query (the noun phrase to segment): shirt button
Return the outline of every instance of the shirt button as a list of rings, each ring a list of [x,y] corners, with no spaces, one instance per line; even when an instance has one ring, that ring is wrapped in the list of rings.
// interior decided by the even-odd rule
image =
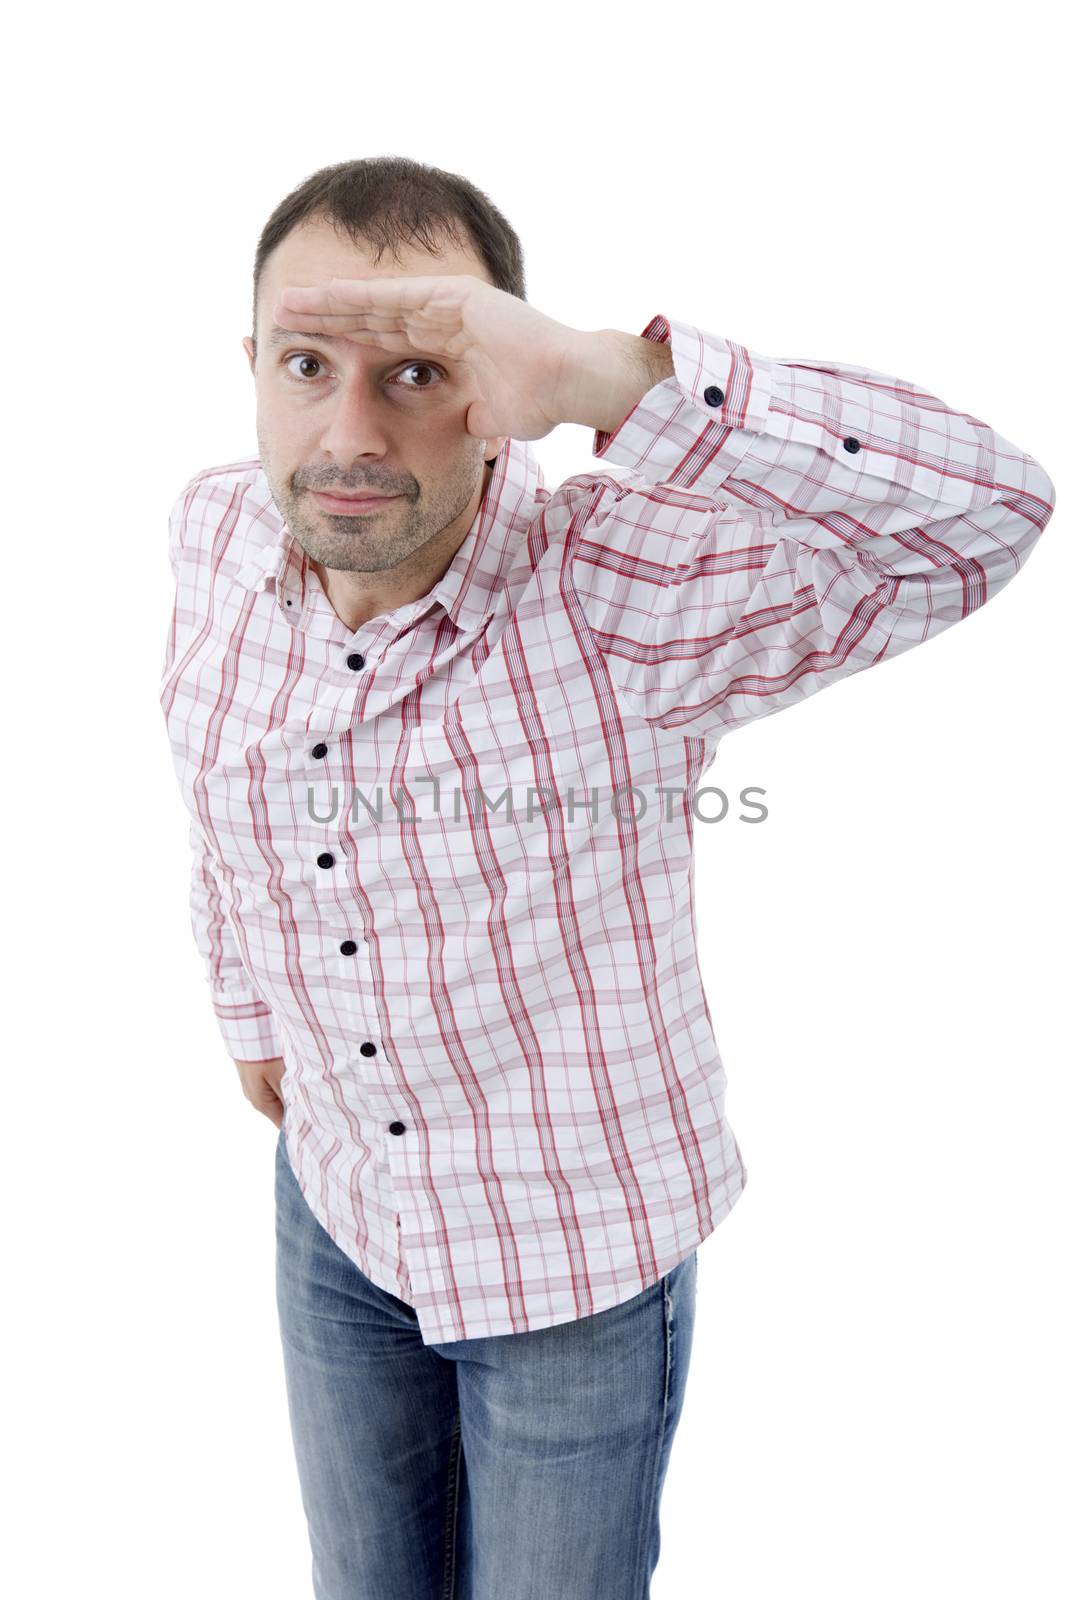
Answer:
[[[852,453],[858,452],[861,448],[861,442],[856,438],[851,436],[844,438],[843,443],[844,449]]]
[[[324,743],[320,742],[313,746],[311,751],[311,755],[318,759],[324,758],[328,751],[328,746]]]
[[[360,1054],[366,1057],[374,1056],[377,1052],[376,1047],[372,1042],[366,1041],[360,1045]]]
[[[353,670],[360,670],[365,664],[365,659],[363,655],[357,652],[348,655],[346,659],[348,667]]]
[[[321,868],[329,868],[333,866],[336,858],[329,852],[323,852],[317,856],[317,865]]]
[[[405,1130],[405,1124],[401,1121],[394,1121],[389,1126],[389,1133],[396,1135],[402,1134]]]
[[[722,404],[725,398],[723,390],[714,384],[704,389],[703,396],[706,403],[710,406],[716,407]]]
[[[356,942],[350,939],[345,939],[339,946],[341,953],[345,955],[351,955],[355,953],[358,947]]]

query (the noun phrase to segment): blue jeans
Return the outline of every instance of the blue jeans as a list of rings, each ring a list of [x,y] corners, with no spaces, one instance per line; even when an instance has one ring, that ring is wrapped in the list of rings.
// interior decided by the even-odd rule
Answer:
[[[315,1600],[647,1600],[659,1550],[659,1503],[689,1367],[696,1301],[696,1251],[659,1281],[626,1302],[580,1319],[521,1333],[426,1345],[412,1306],[372,1283],[326,1233],[303,1198],[279,1134],[276,1159],[277,1296],[291,1427],[311,1549]]]

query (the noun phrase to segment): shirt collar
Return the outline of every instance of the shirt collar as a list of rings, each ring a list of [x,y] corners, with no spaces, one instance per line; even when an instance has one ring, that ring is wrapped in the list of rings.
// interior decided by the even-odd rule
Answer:
[[[525,545],[526,530],[535,514],[544,482],[542,468],[523,441],[507,438],[499,449],[481,504],[467,536],[438,582],[411,606],[412,611],[430,608],[437,600],[461,631],[477,631],[495,610],[504,593],[510,567]],[[286,617],[293,618],[292,603],[302,610],[309,562],[305,551],[290,531],[274,501],[265,474],[257,458],[254,475],[244,489],[242,508],[247,517],[246,558],[235,579],[251,590],[271,589]]]

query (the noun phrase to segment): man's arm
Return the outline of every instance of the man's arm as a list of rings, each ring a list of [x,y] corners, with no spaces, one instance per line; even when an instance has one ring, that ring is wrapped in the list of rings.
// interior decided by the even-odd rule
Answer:
[[[203,960],[215,1014],[226,1048],[239,1065],[272,1065],[281,1059],[282,1045],[269,1008],[248,973],[233,928],[224,916],[222,899],[205,836],[195,820],[189,820],[190,867],[190,920],[195,942]],[[174,502],[169,515],[168,554],[175,590],[161,679],[161,695],[165,702],[168,681],[177,657],[179,633],[184,633],[194,612],[182,575],[189,513],[200,477],[191,478]]]
[[[229,1054],[239,1062],[272,1062],[282,1057],[282,1042],[271,1011],[248,974],[232,928],[223,913],[221,897],[205,841],[195,822],[191,822],[189,836],[193,854],[190,891],[190,919],[196,943],[203,957],[215,1015]]]
[[[617,429],[649,389],[676,375],[670,343],[662,339],[634,335],[618,330],[607,329],[594,332],[575,331],[572,352],[568,359],[564,407],[566,415],[562,420],[593,428],[605,439]]]
[[[234,1060],[243,1093],[251,1105],[281,1129],[285,1109],[281,1085],[286,1068],[280,1038],[271,1011],[248,974],[232,928],[222,912],[220,892],[204,839],[194,822],[190,822],[190,841],[193,853],[191,877],[190,916],[195,939],[204,961],[215,1015],[228,1052]]]
[[[611,434],[598,429],[593,452],[628,469],[618,484],[606,479],[587,514],[570,532],[568,569],[571,591],[618,687],[636,711],[660,727],[712,738],[806,697],[822,687],[919,644],[980,608],[1018,572],[1053,513],[1055,487],[1038,461],[983,422],[905,380],[846,363],[771,359],[708,331],[657,315],[644,332],[671,341],[674,373],[640,394]],[[639,384],[632,358],[609,361],[602,343],[595,367],[605,402],[614,370],[615,407],[585,413],[583,421],[613,421]]]

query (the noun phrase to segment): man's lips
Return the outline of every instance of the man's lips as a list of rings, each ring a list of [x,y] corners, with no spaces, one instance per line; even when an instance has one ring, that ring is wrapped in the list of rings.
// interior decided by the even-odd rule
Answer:
[[[397,495],[352,495],[339,492],[317,491],[312,490],[313,497],[325,510],[356,512],[363,510],[372,511],[385,506]]]

